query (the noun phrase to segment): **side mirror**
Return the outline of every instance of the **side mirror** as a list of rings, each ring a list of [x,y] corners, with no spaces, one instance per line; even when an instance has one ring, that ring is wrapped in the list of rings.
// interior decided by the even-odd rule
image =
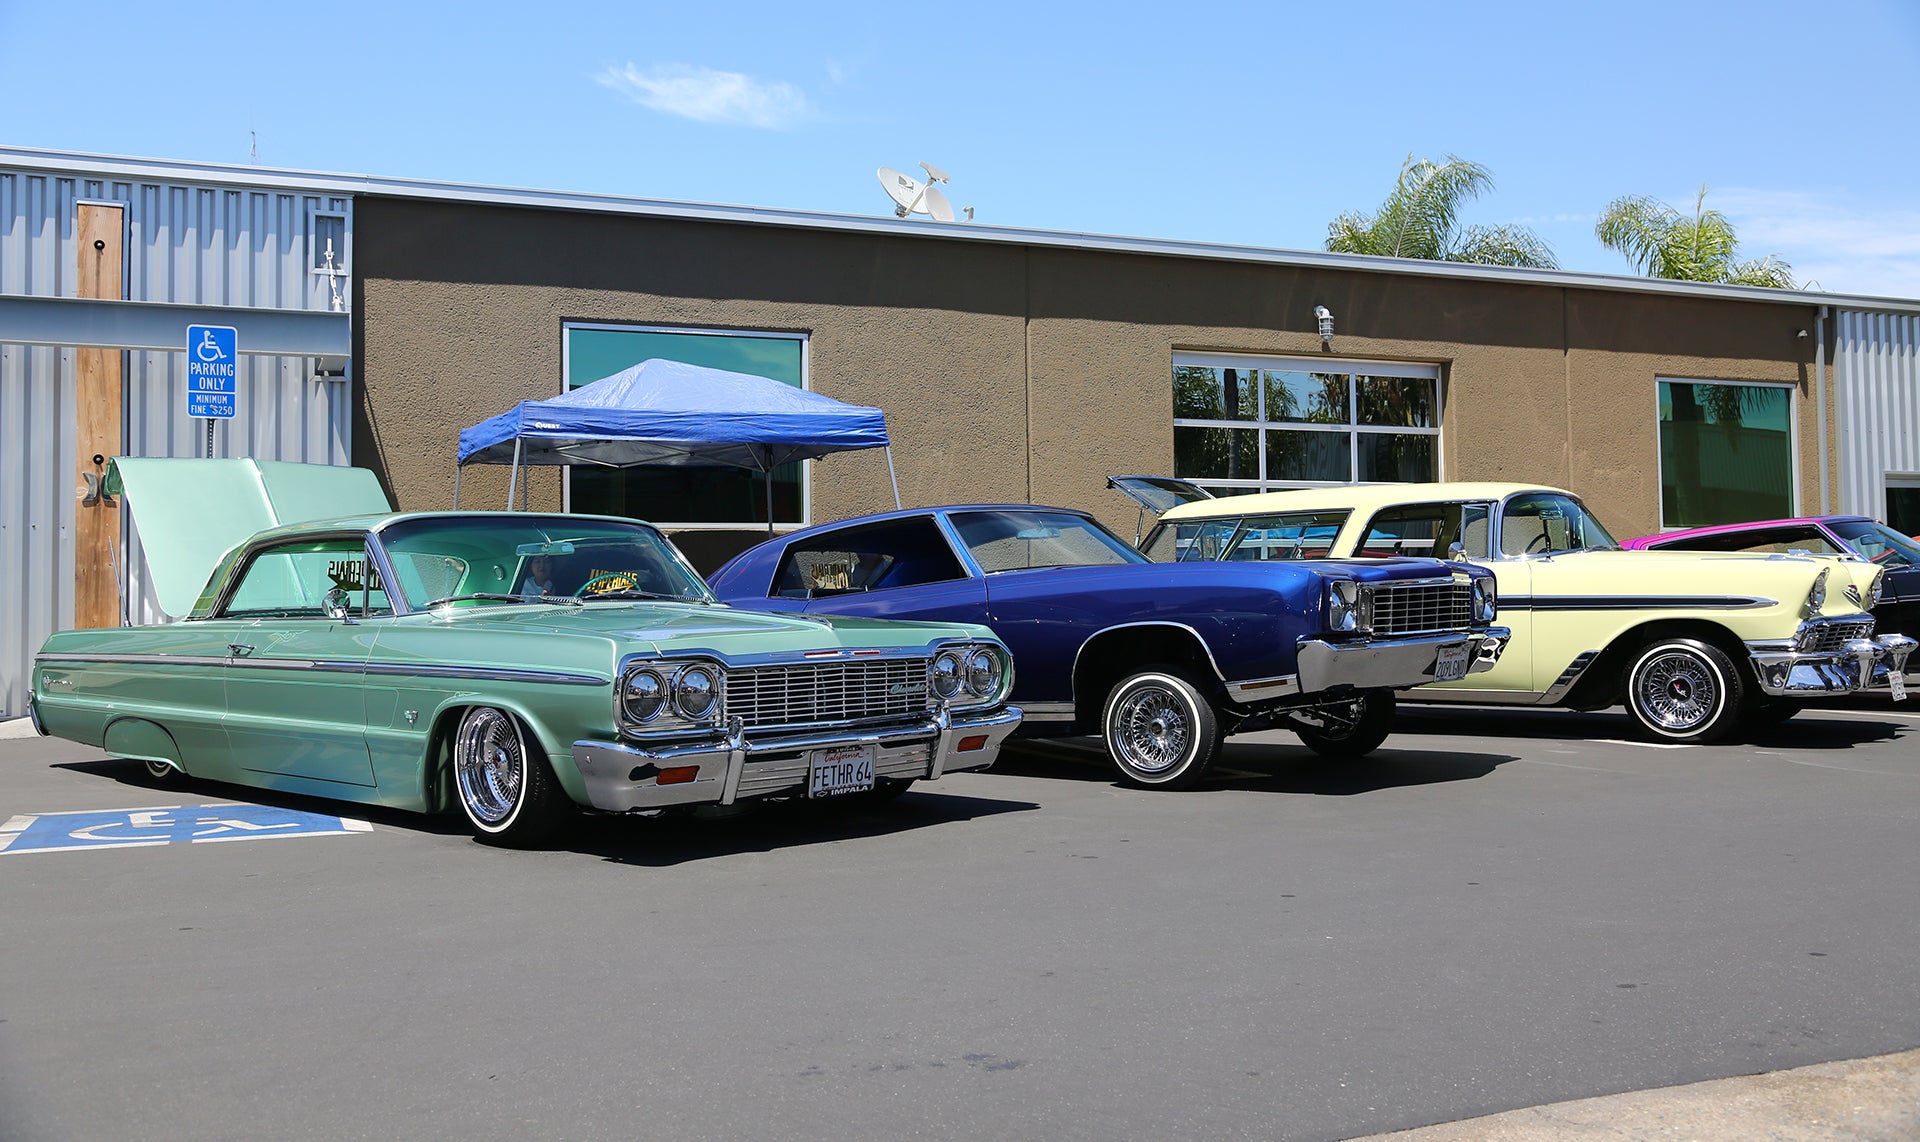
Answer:
[[[351,606],[350,596],[344,589],[336,587],[327,591],[323,597],[322,606],[323,612],[328,619],[354,624],[356,620],[349,617]]]
[[[1466,562],[1466,554],[1463,543],[1455,541],[1449,544],[1447,551],[1449,561]]]

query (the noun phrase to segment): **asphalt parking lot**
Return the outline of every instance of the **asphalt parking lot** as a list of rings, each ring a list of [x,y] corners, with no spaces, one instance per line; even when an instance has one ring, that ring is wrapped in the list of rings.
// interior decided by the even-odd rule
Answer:
[[[0,852],[0,907],[9,936],[0,964],[0,1138],[194,1138],[1345,1138],[1578,1099],[1887,1054],[1920,1046],[1920,707],[1875,705],[1813,711],[1735,747],[1661,747],[1631,742],[1622,712],[1411,710],[1373,759],[1328,764],[1279,732],[1233,739],[1216,779],[1192,794],[1118,788],[1084,743],[1021,745],[994,769],[920,786],[889,808],[781,805],[718,820],[584,819],[567,845],[545,853],[489,850],[446,821],[201,783],[163,792],[143,786],[136,767],[54,739],[0,739],[0,821],[21,839]],[[292,832],[231,802],[349,820],[334,830]],[[76,847],[24,847],[57,831]],[[1872,1121],[1916,1122],[1910,1105]]]

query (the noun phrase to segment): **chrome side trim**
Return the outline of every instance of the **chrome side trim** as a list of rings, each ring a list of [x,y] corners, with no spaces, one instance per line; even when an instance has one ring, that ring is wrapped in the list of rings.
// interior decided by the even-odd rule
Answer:
[[[1422,686],[1399,692],[1399,702],[1425,702],[1500,705],[1545,705],[1545,692],[1502,690],[1442,688],[1430,686]]]
[[[416,676],[443,679],[516,682],[609,687],[611,680],[600,676],[519,668],[383,663],[365,663],[356,661],[226,657],[147,654],[78,655],[66,654],[36,655],[36,662],[76,664],[132,664],[158,666],[213,666],[240,669],[350,673],[392,677]]]
[[[1716,610],[1762,609],[1778,605],[1776,600],[1758,597],[1724,596],[1675,596],[1667,595],[1645,596],[1602,596],[1594,595],[1572,596],[1536,596],[1516,595],[1500,597],[1497,602],[1499,610],[1536,611],[1678,610],[1683,609]]]
[[[1300,692],[1300,683],[1297,673],[1266,678],[1253,679],[1225,684],[1228,696],[1233,701],[1244,704],[1269,698],[1289,696]]]
[[[1025,712],[1025,722],[1048,722],[1071,721],[1075,718],[1075,709],[1072,703],[1036,703],[1022,702],[1021,707]]]
[[[1169,627],[1185,631],[1202,647],[1215,678],[1225,683],[1225,678],[1212,653],[1210,646],[1197,630],[1188,624],[1168,621],[1141,621],[1118,624],[1103,628],[1084,640],[1076,650],[1070,678],[1077,677],[1080,659],[1087,645],[1093,640],[1113,631],[1147,627]]]
[[[40,653],[35,656],[35,663],[96,664],[133,664],[199,666],[226,666],[229,661],[228,657],[149,654],[95,654],[91,655],[48,653]]]
[[[1557,680],[1540,698],[1540,704],[1554,705],[1562,700],[1599,656],[1600,652],[1596,650],[1589,650],[1576,656],[1563,671]]]

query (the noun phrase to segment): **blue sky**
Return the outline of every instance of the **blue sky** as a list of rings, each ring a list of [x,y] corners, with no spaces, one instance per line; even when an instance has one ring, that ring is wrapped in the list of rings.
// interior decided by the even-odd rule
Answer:
[[[952,4],[429,4],[343,2],[326,5],[95,3],[78,7],[0,0],[0,144],[184,160],[268,166],[883,216],[891,212],[874,170],[930,162],[953,175],[946,193],[983,224],[1317,250],[1334,216],[1379,205],[1405,157],[1459,155],[1490,167],[1497,183],[1463,221],[1531,224],[1568,269],[1628,273],[1630,266],[1591,237],[1595,217],[1615,196],[1644,193],[1689,211],[1698,188],[1738,226],[1744,256],[1782,255],[1800,279],[1834,292],[1920,298],[1920,127],[1914,116],[1920,60],[1920,4],[1913,0],[1568,3]]]

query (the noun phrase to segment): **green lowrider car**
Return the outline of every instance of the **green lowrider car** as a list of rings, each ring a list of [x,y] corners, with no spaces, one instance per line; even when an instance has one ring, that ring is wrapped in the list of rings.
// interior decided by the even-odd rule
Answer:
[[[541,842],[577,808],[623,814],[775,797],[890,796],[914,781],[989,766],[1022,714],[1007,703],[1013,673],[1006,649],[984,626],[761,614],[722,606],[660,531],[633,520],[575,515],[386,512],[271,526],[224,551],[181,620],[161,625],[54,633],[35,659],[29,710],[37,729],[138,761],[160,782],[182,775],[427,812],[458,808],[479,839],[507,845]],[[202,460],[183,482],[168,461],[118,462],[115,479],[134,492],[143,545],[162,594],[235,519],[314,514],[337,502],[365,502],[343,470]],[[185,485],[219,483],[219,498],[200,497],[199,534],[163,526],[194,502]],[[236,482],[222,464],[248,465],[252,486]]]

